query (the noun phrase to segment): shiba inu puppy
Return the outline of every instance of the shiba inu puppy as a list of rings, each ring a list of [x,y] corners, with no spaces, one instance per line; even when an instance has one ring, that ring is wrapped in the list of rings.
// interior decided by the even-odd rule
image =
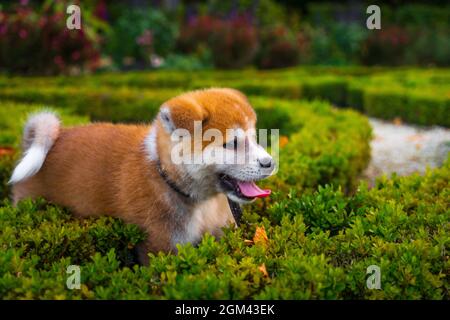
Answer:
[[[176,251],[176,243],[199,242],[205,231],[220,237],[221,228],[234,221],[227,198],[242,204],[269,195],[270,190],[261,190],[254,182],[272,175],[275,160],[255,141],[256,114],[244,95],[233,89],[214,88],[186,93],[169,100],[162,105],[156,118],[150,126],[97,123],[69,128],[63,128],[55,114],[44,112],[31,116],[24,129],[23,145],[24,155],[14,170],[10,182],[13,186],[13,200],[16,204],[20,199],[42,197],[53,203],[67,207],[78,217],[109,215],[139,225],[149,236],[138,251],[142,264],[147,262],[147,252]],[[175,146],[181,143],[173,137],[181,134],[188,138],[183,140],[183,156],[189,155],[191,160],[211,157],[204,154],[222,153],[222,161],[185,161],[180,163],[173,161]],[[197,142],[193,137],[196,124],[200,124],[202,131],[213,130],[217,135],[221,134],[224,138]],[[232,162],[239,154],[246,160],[237,164]]]

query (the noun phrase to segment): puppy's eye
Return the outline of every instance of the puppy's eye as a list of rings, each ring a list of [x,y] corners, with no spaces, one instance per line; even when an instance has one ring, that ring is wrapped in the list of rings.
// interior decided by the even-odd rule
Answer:
[[[231,150],[237,150],[238,143],[237,138],[238,137],[234,137],[234,139],[228,142],[223,144],[223,148],[225,148]]]

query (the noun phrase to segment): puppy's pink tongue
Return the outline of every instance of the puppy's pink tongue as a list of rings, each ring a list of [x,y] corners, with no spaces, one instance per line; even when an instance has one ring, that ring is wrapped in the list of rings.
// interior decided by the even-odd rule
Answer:
[[[256,197],[261,198],[269,196],[271,192],[272,191],[268,189],[264,190],[260,189],[254,182],[240,181],[239,180],[238,185],[241,192],[241,193],[247,197]]]

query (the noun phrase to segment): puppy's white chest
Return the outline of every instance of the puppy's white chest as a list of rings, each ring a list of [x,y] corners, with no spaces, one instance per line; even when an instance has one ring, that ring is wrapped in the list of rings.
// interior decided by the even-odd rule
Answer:
[[[184,243],[189,242],[194,243],[199,242],[204,233],[208,232],[216,237],[220,237],[222,233],[221,228],[230,223],[234,223],[234,219],[231,212],[225,195],[221,194],[197,205],[192,213],[190,218],[186,224],[184,233],[177,236],[178,243]]]

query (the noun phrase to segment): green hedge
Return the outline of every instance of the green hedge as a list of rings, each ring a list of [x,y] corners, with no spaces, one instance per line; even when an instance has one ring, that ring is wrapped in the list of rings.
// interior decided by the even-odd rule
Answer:
[[[294,102],[272,98],[262,97],[251,97],[251,102],[256,108],[260,127],[272,128],[277,118],[283,120],[283,116],[288,117],[280,127],[280,133],[288,135],[288,143],[280,149],[279,169],[273,188],[286,190],[291,186],[301,189],[315,188],[319,185],[330,183],[343,187],[345,191],[353,191],[358,181],[359,176],[370,160],[370,148],[368,142],[372,136],[370,126],[366,118],[350,110],[340,110],[331,108],[328,103],[318,101],[310,102]]]
[[[437,125],[450,127],[450,97],[441,96],[418,94],[411,92],[407,94],[401,91],[380,91],[376,89],[365,90],[363,94],[364,111],[370,116],[385,119],[393,119],[398,117],[407,122],[414,123],[421,125]]]
[[[438,125],[450,127],[450,73],[446,70],[421,70],[421,71],[405,69],[386,73],[380,73],[367,77],[361,78],[360,81],[353,81],[349,86],[347,96],[348,104],[362,110],[370,116],[389,120],[398,117],[408,122],[423,125]]]
[[[134,227],[109,218],[78,220],[72,218],[65,211],[41,201],[24,201],[15,209],[7,201],[0,209],[0,243],[2,250],[0,257],[0,297],[4,299],[73,299],[335,299],[448,299],[449,239],[449,189],[450,162],[442,168],[430,171],[423,176],[415,175],[404,178],[382,179],[371,191],[362,186],[354,196],[347,197],[339,190],[328,186],[319,188],[316,192],[302,195],[293,190],[288,194],[276,193],[264,212],[245,212],[243,225],[236,231],[227,229],[223,238],[218,242],[206,235],[196,249],[189,245],[179,247],[179,255],[164,254],[151,255],[149,267],[133,265],[133,248],[144,236]],[[67,290],[66,285],[66,267],[72,264],[81,265],[81,290]],[[366,289],[366,268],[371,265],[378,265],[381,269],[381,290]],[[247,244],[243,239],[252,239],[257,226],[264,226],[269,240]],[[260,270],[263,263],[267,271],[267,276]]]
[[[53,95],[76,88],[88,95],[97,94],[97,90],[113,87],[123,91],[137,89],[144,92],[152,91],[155,96],[159,91],[166,92],[172,88],[182,91],[189,89],[216,86],[230,86],[241,90],[249,95],[261,95],[292,99],[321,99],[326,100],[338,106],[349,106],[373,116],[386,119],[401,118],[408,122],[424,125],[435,125],[450,126],[450,72],[446,69],[395,69],[391,71],[380,68],[340,68],[306,67],[279,71],[254,71],[256,70],[218,72],[204,71],[195,73],[177,72],[138,72],[127,74],[106,74],[88,77],[24,78],[0,78],[0,97],[23,101],[34,102],[34,91],[54,91]],[[25,84],[25,90],[31,90],[26,98],[23,90]],[[108,94],[103,94],[103,99],[108,100]]]
[[[358,76],[367,79],[367,87],[341,80],[354,75],[358,70],[335,71],[338,81],[329,75],[320,78],[321,71],[317,69],[289,70],[279,74],[268,72],[263,74],[266,91],[244,79],[236,82],[236,86],[252,94],[250,99],[258,114],[259,128],[279,128],[285,142],[280,150],[279,174],[263,182],[275,191],[272,196],[245,208],[243,225],[237,230],[227,230],[219,243],[207,235],[196,249],[189,245],[181,247],[178,255],[160,254],[151,256],[149,267],[136,266],[134,247],[145,237],[137,228],[107,217],[82,220],[73,219],[65,210],[41,201],[24,201],[15,209],[6,198],[9,192],[6,183],[17,155],[0,156],[0,244],[0,298],[56,299],[71,298],[96,299],[204,299],[362,299],[448,299],[448,260],[449,234],[450,160],[442,168],[405,178],[381,179],[375,188],[368,190],[363,184],[356,189],[358,177],[369,161],[371,131],[367,118],[353,111],[333,108],[329,103],[318,101],[295,101],[300,97],[316,98],[326,91],[329,100],[352,99],[362,107],[366,106],[369,92],[375,94],[386,76],[361,71]],[[30,85],[19,87],[0,78],[0,147],[18,148],[23,123],[28,113],[45,106],[58,111],[66,125],[98,120],[136,122],[150,122],[162,102],[183,90],[187,76],[173,89],[177,80],[175,72],[171,80],[158,73],[144,73],[109,78],[108,84],[95,82],[101,77],[72,79],[70,85],[63,85],[66,78],[30,79]],[[446,91],[447,81],[445,74],[431,72],[415,82],[413,74],[400,73],[388,76],[399,84],[391,83],[389,91],[416,92],[416,87],[423,87],[420,97]],[[66,285],[66,267],[72,264],[80,264],[82,272],[82,290],[67,290]],[[374,264],[381,267],[381,290],[367,290],[366,285],[366,267]],[[204,82],[232,83],[238,74],[234,72],[216,74],[212,80],[205,75]],[[269,241],[250,244],[244,240],[253,238],[256,228],[263,226],[267,232]],[[168,81],[165,89],[149,89],[146,84],[147,78],[155,76]],[[299,75],[312,77],[314,71],[320,73],[317,79],[310,78],[299,87]],[[390,103],[396,99],[373,102],[374,106]],[[258,75],[257,71],[246,71],[245,76]],[[264,263],[268,276],[260,271]]]
[[[83,87],[79,88],[74,86],[61,88],[55,87],[43,88],[37,87],[32,87],[24,89],[20,88],[9,88],[1,91],[0,98],[6,100],[24,103],[39,103],[45,106],[58,106],[76,113],[89,116],[93,120],[97,121],[130,122],[150,122],[154,117],[160,105],[168,99],[182,92],[183,91],[170,89],[151,91],[147,90],[145,91],[128,88],[115,88],[99,87],[94,89]]]

